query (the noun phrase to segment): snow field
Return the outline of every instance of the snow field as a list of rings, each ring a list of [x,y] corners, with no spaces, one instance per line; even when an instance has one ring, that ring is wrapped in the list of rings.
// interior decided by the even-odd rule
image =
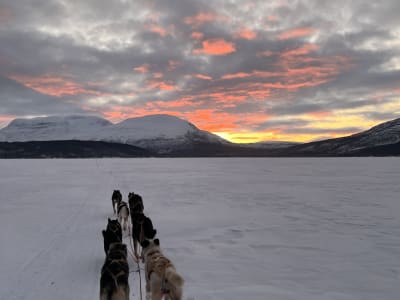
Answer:
[[[333,300],[362,299],[397,299],[400,292],[400,221],[399,180],[400,164],[398,158],[333,158],[329,159],[245,158],[149,159],[34,160],[0,160],[0,263],[0,300],[27,299],[98,299],[100,272],[105,257],[101,232],[112,215],[111,193],[113,189],[120,189],[125,201],[130,191],[142,194],[146,213],[152,220],[158,234],[164,254],[172,260],[180,274],[185,278],[184,299],[314,299]],[[130,273],[131,299],[139,299],[137,273]],[[126,233],[123,241],[129,246],[129,240]],[[141,274],[144,294],[144,273]],[[135,267],[130,258],[131,270]]]

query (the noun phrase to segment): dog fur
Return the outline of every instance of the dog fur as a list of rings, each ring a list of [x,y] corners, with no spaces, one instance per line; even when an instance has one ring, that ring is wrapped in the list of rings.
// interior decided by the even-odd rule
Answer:
[[[127,260],[127,249],[126,245],[119,242],[111,244],[108,251],[107,256],[101,271],[100,286],[100,300],[129,300],[129,285],[128,281],[129,273],[129,266]]]
[[[128,201],[131,212],[143,212],[144,210],[143,200],[141,196],[132,192],[131,191],[128,195]]]
[[[152,240],[144,240],[142,243],[143,254],[145,263],[146,285],[146,300],[160,300],[165,294],[166,299],[175,300],[182,300],[182,289],[184,281],[182,277],[177,273],[175,268],[171,261],[163,255],[160,247],[160,243],[158,239]]]
[[[140,244],[140,238],[144,214],[143,213],[144,207],[142,198],[140,195],[130,192],[128,195],[128,200],[130,212],[132,229],[132,232],[131,232],[133,240],[134,248],[134,254],[137,258],[139,257],[138,252],[138,241]]]
[[[108,223],[106,228],[107,229],[102,231],[103,236],[104,240],[104,250],[106,254],[107,255],[109,248],[112,243],[121,242],[122,242],[122,231],[121,226],[118,220],[114,220],[108,219]]]
[[[121,224],[122,228],[125,231],[127,229],[129,214],[129,209],[127,203],[123,201],[120,201],[120,204],[119,202],[117,212],[119,223]]]
[[[114,214],[115,216],[116,212],[116,209],[121,201],[122,201],[122,195],[119,190],[114,190],[111,198],[112,199],[112,203]]]
[[[138,244],[140,244],[146,239],[154,239],[157,232],[157,231],[158,230],[154,229],[153,224],[150,218],[146,216],[142,213],[131,213],[132,235],[133,242],[134,246],[134,253],[137,258],[139,257],[138,254]]]

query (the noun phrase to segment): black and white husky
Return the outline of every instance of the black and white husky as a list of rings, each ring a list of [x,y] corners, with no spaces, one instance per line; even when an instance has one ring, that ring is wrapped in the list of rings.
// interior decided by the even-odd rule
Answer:
[[[142,197],[140,195],[133,193],[129,193],[128,198],[131,220],[132,228],[132,232],[131,232],[133,240],[134,248],[134,253],[137,259],[139,257],[138,252],[138,244],[140,244],[144,238],[143,227],[144,222],[146,217],[150,221],[151,224],[146,227],[147,231],[146,232],[149,236],[146,238],[154,238],[156,231],[154,230],[150,219],[145,216],[143,212],[144,208]],[[151,228],[148,227],[151,226]]]
[[[126,202],[122,201],[120,201],[118,205],[117,213],[118,217],[118,220],[124,230],[128,229],[127,228],[129,215],[129,210],[128,205]]]
[[[184,282],[183,278],[179,275],[171,261],[166,257],[163,254],[160,247],[160,243],[158,239],[152,240],[144,240],[141,245],[142,245],[145,265],[146,283],[146,299],[158,300],[162,298],[172,300],[182,300],[182,289]]]
[[[106,228],[107,229],[102,231],[103,236],[104,240],[104,250],[106,254],[107,255],[109,248],[109,247],[112,243],[121,242],[122,242],[122,231],[121,226],[118,220],[114,220],[108,219],[108,223]]]
[[[127,249],[126,245],[118,242],[119,243],[112,243],[109,248],[106,259],[103,266],[101,270],[100,287],[100,300],[129,300],[129,285],[128,281],[129,273],[129,266],[127,260]]]
[[[114,214],[115,216],[116,212],[116,209],[121,201],[122,201],[122,195],[119,190],[114,190],[111,199],[112,197],[112,203]]]

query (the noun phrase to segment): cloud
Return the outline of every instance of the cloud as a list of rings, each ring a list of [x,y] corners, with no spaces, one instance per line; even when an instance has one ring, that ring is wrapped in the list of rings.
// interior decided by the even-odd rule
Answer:
[[[306,27],[302,28],[300,28],[292,29],[287,31],[281,32],[283,33],[278,34],[278,39],[283,40],[289,39],[298,38],[309,36],[315,33],[317,29]]]
[[[209,39],[211,40],[206,40],[202,42],[202,48],[194,49],[193,52],[195,54],[216,55],[224,55],[232,53],[236,51],[235,45],[222,39]]]
[[[10,116],[56,114],[79,112],[96,113],[114,119],[151,113],[168,113],[187,118],[203,128],[249,138],[259,137],[304,140],[319,137],[321,127],[329,129],[348,128],[342,123],[351,119],[353,128],[363,128],[397,115],[400,111],[398,79],[400,75],[400,45],[399,41],[400,21],[396,13],[400,8],[399,1],[389,0],[380,4],[340,0],[333,2],[315,0],[277,1],[211,1],[199,0],[105,1],[18,1],[4,0],[0,6],[0,37],[1,117],[6,119]],[[278,131],[298,126],[304,121],[303,127],[319,129],[315,131],[283,133]],[[279,129],[272,127],[273,122],[287,122],[287,118],[299,121],[280,125]],[[326,121],[323,126],[319,123],[322,119]]]
[[[14,116],[16,117],[28,115],[35,115],[54,114],[59,115],[83,113],[85,112],[81,107],[64,99],[40,93],[26,87],[11,79],[0,76],[0,101],[2,104],[0,107],[0,115],[2,120],[9,121],[10,116]]]

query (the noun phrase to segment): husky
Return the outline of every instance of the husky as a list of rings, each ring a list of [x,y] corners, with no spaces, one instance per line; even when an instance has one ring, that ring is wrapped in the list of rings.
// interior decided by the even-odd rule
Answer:
[[[112,203],[114,214],[115,216],[116,212],[116,206],[117,208],[119,204],[122,200],[122,195],[119,190],[114,190],[111,199],[112,197]]]
[[[171,300],[182,300],[182,288],[184,281],[182,277],[177,273],[175,268],[171,261],[163,255],[160,247],[160,243],[158,239],[150,240],[145,239],[141,244],[143,251],[145,264],[146,284],[146,299],[150,300],[159,300],[163,298]]]
[[[157,232],[157,231],[158,230],[154,229],[153,224],[150,218],[146,216],[142,213],[132,213],[131,216],[132,232],[132,236],[134,247],[134,253],[137,259],[138,257],[139,259],[138,250],[138,244],[140,244],[146,239],[154,239]],[[143,258],[142,254],[141,257]]]
[[[129,273],[129,266],[127,260],[127,249],[126,245],[119,242],[115,243],[112,243],[107,253],[107,257],[101,270],[100,287],[100,300],[129,300],[129,285],[128,281]]]
[[[145,217],[143,213],[144,207],[142,198],[140,195],[133,193],[128,193],[128,199],[131,219],[132,229],[132,235],[134,247],[134,255],[139,259],[138,250],[138,243],[142,242],[143,238],[140,237],[144,236],[142,232],[144,219]],[[155,232],[152,237],[150,237],[151,233],[148,238],[154,238]],[[151,226],[152,228],[152,223]]]
[[[127,229],[129,215],[129,211],[127,203],[123,201],[120,201],[117,209],[118,220],[122,227],[124,231]]]
[[[107,255],[110,245],[111,244],[117,242],[122,242],[122,231],[121,226],[118,220],[114,220],[108,219],[108,223],[106,228],[107,229],[102,231],[103,236],[104,240],[104,250],[106,254]]]
[[[131,213],[136,212],[142,212],[144,211],[144,207],[142,198],[140,195],[130,192],[128,195],[128,201],[131,212]]]

